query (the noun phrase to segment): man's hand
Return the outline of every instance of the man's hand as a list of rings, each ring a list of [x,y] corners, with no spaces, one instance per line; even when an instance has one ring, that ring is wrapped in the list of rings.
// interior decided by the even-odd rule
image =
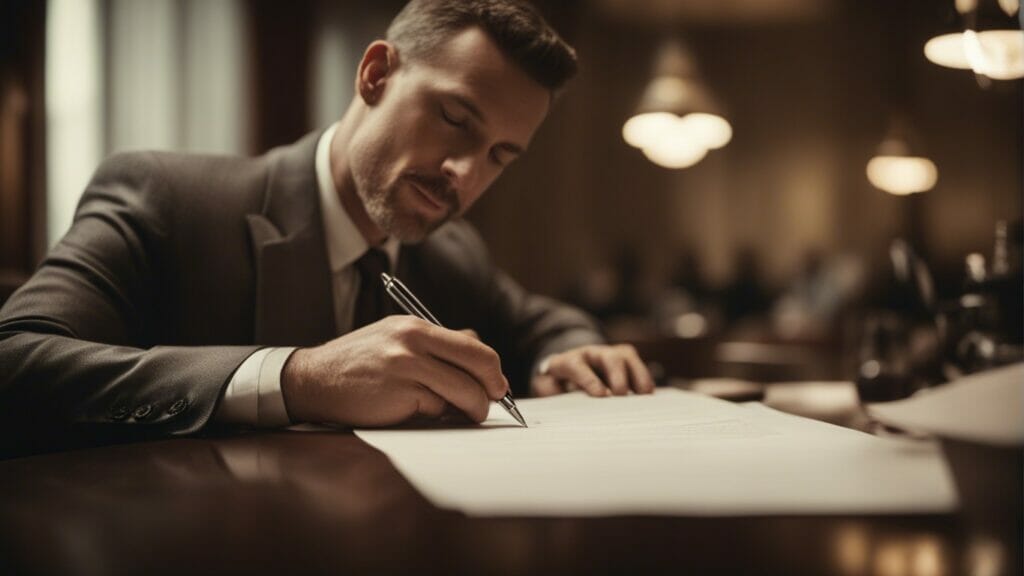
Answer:
[[[580,389],[592,396],[625,395],[631,390],[637,393],[650,393],[654,391],[654,380],[632,345],[592,345],[574,349],[548,357],[542,367],[542,373],[534,376],[531,381],[531,394],[535,396],[547,396]]]
[[[391,316],[315,348],[295,350],[282,371],[282,391],[289,416],[295,421],[337,424],[347,426],[385,426],[400,423],[416,416],[440,417],[450,405],[478,423],[487,418],[490,401],[502,398],[510,387],[502,374],[498,354],[469,334],[438,327],[412,316]]]

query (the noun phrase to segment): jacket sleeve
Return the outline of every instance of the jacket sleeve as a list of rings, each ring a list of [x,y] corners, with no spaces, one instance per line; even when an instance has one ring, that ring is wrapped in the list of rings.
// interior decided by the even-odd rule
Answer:
[[[160,273],[161,246],[167,232],[160,216],[160,179],[154,176],[154,163],[144,153],[114,156],[100,167],[80,201],[71,229],[49,254],[34,275],[0,310],[0,424],[5,452],[28,452],[62,446],[195,433],[211,418],[221,391],[236,368],[258,347],[252,346],[201,347],[159,346],[159,305],[169,280]]]

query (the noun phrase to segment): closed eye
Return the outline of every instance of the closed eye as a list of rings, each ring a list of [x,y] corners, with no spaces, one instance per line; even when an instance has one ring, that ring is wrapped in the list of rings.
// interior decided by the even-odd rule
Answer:
[[[464,119],[457,118],[449,113],[444,106],[441,106],[441,114],[446,123],[459,128],[464,128],[466,125],[466,120]]]

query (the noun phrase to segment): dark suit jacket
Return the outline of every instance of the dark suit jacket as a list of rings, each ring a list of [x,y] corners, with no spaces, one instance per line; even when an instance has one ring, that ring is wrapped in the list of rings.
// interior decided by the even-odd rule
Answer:
[[[314,152],[319,133],[256,158],[133,152],[114,156],[102,163],[83,195],[70,231],[52,250],[33,277],[0,309],[0,425],[17,447],[73,437],[131,438],[188,434],[203,428],[214,412],[221,392],[238,366],[259,347],[271,345],[310,346],[335,338],[332,294],[314,165]],[[490,263],[483,242],[467,222],[447,223],[420,245],[403,247],[396,272],[438,317],[451,328],[472,328],[501,355],[504,369],[516,392],[523,394],[531,367],[541,355],[601,340],[593,323],[581,312],[528,293]]]

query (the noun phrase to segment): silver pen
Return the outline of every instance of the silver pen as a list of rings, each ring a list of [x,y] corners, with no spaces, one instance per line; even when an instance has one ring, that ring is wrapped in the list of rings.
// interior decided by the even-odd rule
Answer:
[[[439,327],[444,327],[437,319],[403,283],[396,278],[386,273],[382,273],[381,277],[384,283],[386,291],[391,298],[409,314],[430,322]],[[521,415],[509,391],[498,403],[524,427],[528,427],[525,420]]]

